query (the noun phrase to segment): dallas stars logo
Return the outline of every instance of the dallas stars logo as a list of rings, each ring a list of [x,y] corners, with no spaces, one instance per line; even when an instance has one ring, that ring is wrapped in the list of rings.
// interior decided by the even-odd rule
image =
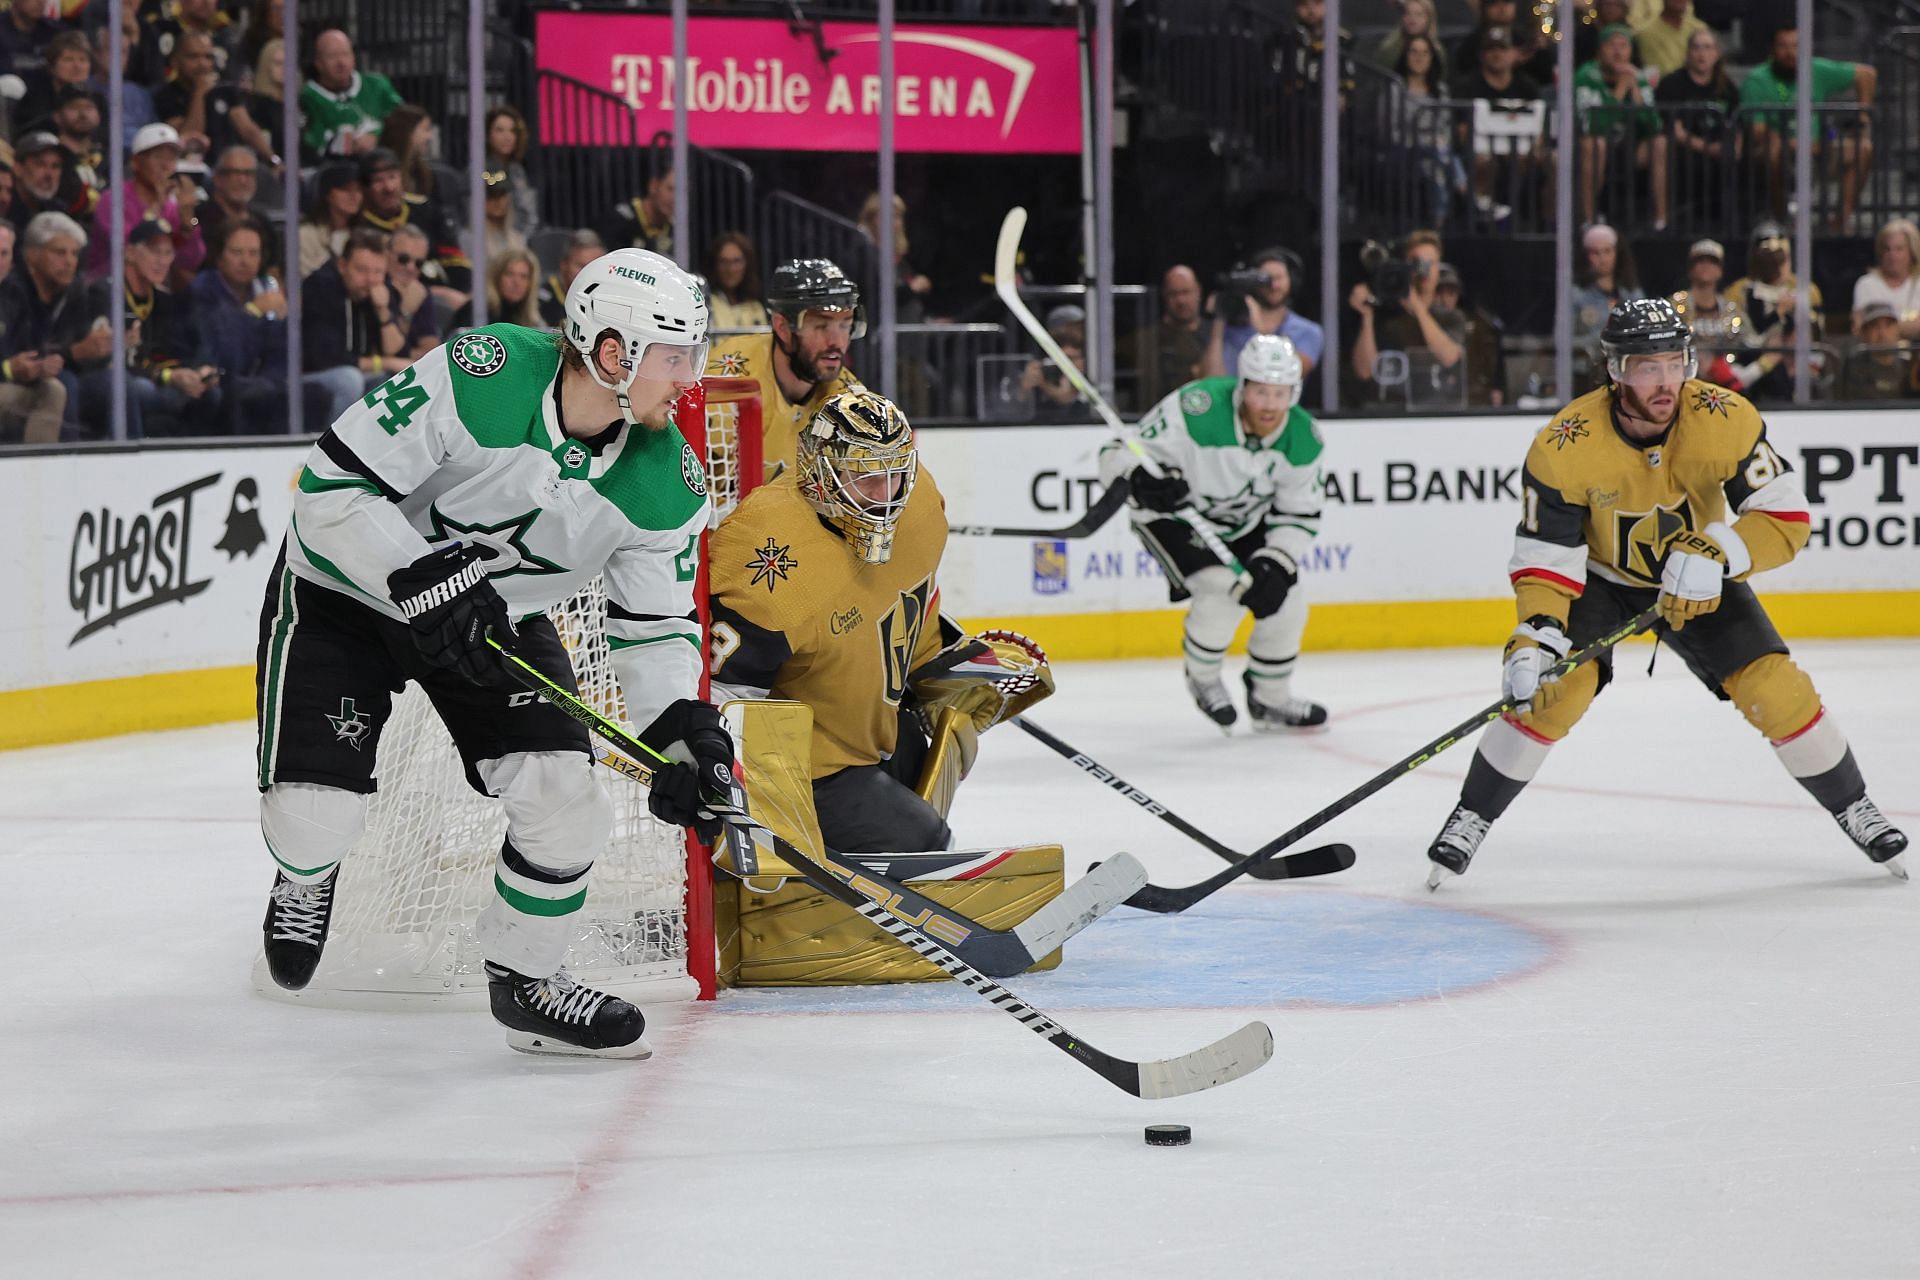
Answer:
[[[534,553],[524,541],[541,512],[537,509],[496,523],[465,523],[444,515],[436,508],[429,508],[432,530],[430,541],[439,543],[460,539],[480,546],[486,554],[488,578],[499,578],[516,574],[549,575],[567,573],[568,568]]]
[[[1547,433],[1547,439],[1558,449],[1563,449],[1569,444],[1590,434],[1586,426],[1586,419],[1578,416],[1571,416],[1549,427]]]
[[[335,733],[336,741],[347,743],[357,752],[373,727],[372,722],[358,712],[353,698],[342,698],[339,716],[328,713],[327,717]]]
[[[764,581],[771,595],[778,582],[787,580],[792,570],[798,567],[798,561],[789,555],[790,545],[778,545],[773,537],[769,536],[765,545],[755,553],[755,558],[742,566],[754,570],[749,586],[758,586]]]
[[[1696,389],[1692,407],[1696,410],[1719,415],[1723,417],[1727,416],[1727,407],[1732,397],[1732,392],[1724,388],[1713,386],[1702,386]]]
[[[718,356],[717,375],[726,377],[745,376],[747,372],[747,362],[744,353],[728,352]]]
[[[507,353],[503,343],[493,335],[482,333],[471,333],[457,340],[451,346],[450,357],[456,366],[471,376],[478,378],[488,377],[499,371],[506,363]]]

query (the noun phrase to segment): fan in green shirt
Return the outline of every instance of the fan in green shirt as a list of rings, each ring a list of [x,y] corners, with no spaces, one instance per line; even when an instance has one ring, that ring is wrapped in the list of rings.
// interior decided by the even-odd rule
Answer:
[[[314,42],[314,77],[300,89],[299,102],[302,119],[301,143],[304,161],[317,162],[324,156],[351,156],[372,148],[388,115],[403,102],[387,77],[375,72],[357,71],[355,53],[349,36],[337,29],[323,32]]]
[[[1668,220],[1667,139],[1659,111],[1652,106],[1653,92],[1645,71],[1633,63],[1633,31],[1623,23],[1613,23],[1601,30],[1595,59],[1579,67],[1574,78],[1574,94],[1580,129],[1580,157],[1582,180],[1579,186],[1582,222],[1593,223],[1597,194],[1604,181],[1611,151],[1616,143],[1630,147],[1631,164],[1646,173],[1651,189],[1655,232],[1664,230]]]
[[[1783,182],[1797,124],[1792,110],[1797,98],[1800,34],[1796,28],[1788,27],[1775,32],[1770,61],[1751,72],[1741,86],[1741,106],[1747,122],[1751,151],[1765,159],[1773,204],[1783,208]],[[1815,105],[1832,103],[1851,89],[1861,105],[1857,112],[1829,111],[1816,129],[1815,156],[1821,152],[1820,135],[1833,134],[1840,146],[1842,187],[1836,230],[1849,230],[1860,190],[1872,161],[1869,112],[1874,103],[1878,74],[1871,65],[1812,57],[1812,98]]]

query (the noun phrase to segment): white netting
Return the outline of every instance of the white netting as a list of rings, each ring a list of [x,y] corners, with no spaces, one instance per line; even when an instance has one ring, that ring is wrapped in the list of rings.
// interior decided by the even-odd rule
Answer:
[[[412,685],[398,699],[379,746],[378,790],[369,806],[367,829],[343,863],[326,949],[307,996],[379,998],[448,995],[486,985],[473,925],[493,893],[494,865],[507,826],[500,803],[469,788],[457,751],[425,694]],[[645,986],[648,1001],[693,997],[697,986],[688,975],[689,944],[711,948],[711,920],[688,920],[686,906],[687,852],[683,832],[652,820],[643,787],[608,770],[599,771],[615,806],[614,834],[590,873],[586,903],[576,917],[566,965],[582,982],[605,989]],[[690,438],[704,433],[716,518],[738,502],[742,472],[758,470],[758,406],[736,382],[720,382],[703,415],[681,423]],[[603,632],[605,598],[597,582],[550,613],[573,662],[583,701],[624,723],[624,710]],[[744,459],[740,447],[743,425],[749,444]],[[258,974],[261,990],[279,991]]]

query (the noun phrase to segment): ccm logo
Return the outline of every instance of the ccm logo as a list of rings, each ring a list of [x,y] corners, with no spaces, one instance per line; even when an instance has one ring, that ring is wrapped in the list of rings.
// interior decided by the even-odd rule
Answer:
[[[930,907],[916,914],[902,909],[901,895],[856,874],[850,882],[855,889],[891,914],[942,942],[952,945],[964,944],[972,931],[949,918],[938,914]]]

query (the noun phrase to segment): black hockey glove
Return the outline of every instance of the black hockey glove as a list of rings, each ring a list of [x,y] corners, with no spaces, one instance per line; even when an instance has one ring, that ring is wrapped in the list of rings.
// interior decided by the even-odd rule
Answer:
[[[505,603],[486,576],[484,551],[472,544],[455,544],[429,554],[388,575],[390,595],[410,625],[416,645],[429,665],[453,671],[479,685],[518,687],[507,672],[500,656],[486,641],[489,633],[510,649],[515,635]]]
[[[1246,565],[1253,582],[1242,594],[1240,602],[1257,619],[1264,619],[1278,612],[1298,580],[1298,574],[1293,562],[1285,553],[1273,548],[1262,548],[1254,553]]]
[[[1177,469],[1169,470],[1161,476],[1154,476],[1144,467],[1138,467],[1129,474],[1129,490],[1134,501],[1142,508],[1162,513],[1173,513],[1189,503],[1191,499],[1190,487]]]
[[[663,754],[671,754],[676,746],[693,761],[678,761],[657,767],[649,794],[649,809],[656,818],[671,825],[692,827],[700,839],[711,844],[723,827],[708,804],[715,801],[729,803],[735,800],[734,744],[718,710],[707,702],[684,698],[668,706],[640,735],[641,740]]]

